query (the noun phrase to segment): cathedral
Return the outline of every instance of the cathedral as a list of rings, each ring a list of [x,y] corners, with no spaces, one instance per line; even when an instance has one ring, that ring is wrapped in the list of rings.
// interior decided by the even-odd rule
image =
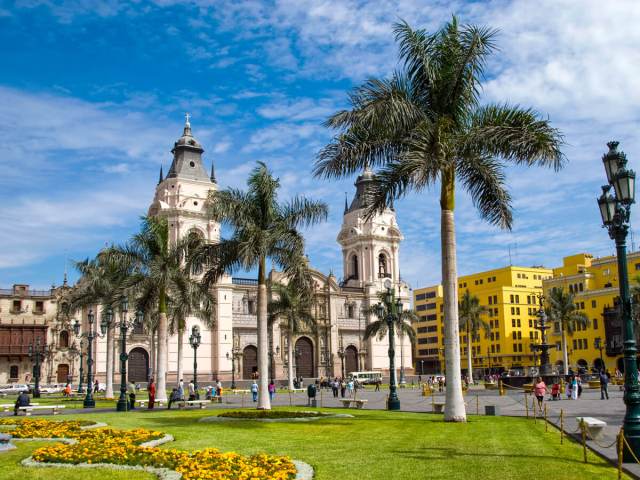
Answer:
[[[317,324],[314,331],[293,334],[293,358],[289,359],[286,326],[275,322],[269,340],[270,376],[281,382],[287,378],[288,362],[293,362],[293,375],[306,378],[342,376],[357,371],[380,371],[388,374],[388,340],[375,338],[363,339],[365,327],[373,319],[367,312],[369,307],[377,303],[385,280],[390,279],[404,305],[409,306],[410,290],[399,276],[399,247],[403,238],[396,220],[396,213],[391,207],[369,219],[364,218],[367,183],[373,180],[373,173],[366,169],[355,181],[355,192],[350,204],[345,201],[342,226],[336,238],[342,249],[342,280],[311,268],[315,293],[313,312]],[[217,379],[225,381],[251,379],[257,369],[257,279],[225,276],[216,283],[212,292],[216,301],[215,311],[210,323],[194,318],[188,319],[180,350],[177,332],[170,333],[166,384],[170,385],[182,377],[187,380],[193,376],[194,354],[187,338],[193,326],[199,325],[202,341],[197,351],[197,372],[200,383]],[[187,235],[197,235],[210,243],[220,240],[220,225],[207,217],[205,205],[209,192],[219,189],[213,163],[208,173],[203,161],[204,148],[193,135],[188,116],[182,134],[172,148],[173,160],[165,177],[161,168],[153,200],[148,210],[149,215],[167,218],[172,243]],[[131,330],[127,340],[128,378],[136,382],[144,382],[157,371],[157,359],[154,355],[157,339],[141,328]],[[98,380],[105,381],[107,368],[107,343],[105,338],[97,338],[95,348],[95,375]],[[412,370],[412,350],[410,340],[396,341],[396,364]],[[57,338],[65,328],[63,322],[55,328],[48,328],[43,334],[54,349],[69,348],[69,341],[60,344]],[[119,341],[115,341],[112,358],[117,362],[112,371],[118,372]],[[71,366],[66,365],[63,372],[78,372],[77,356]],[[282,273],[272,270],[268,278],[272,281],[281,281]],[[52,362],[59,357],[69,362],[63,351],[52,357]],[[60,371],[57,365],[50,365],[49,372]],[[42,382],[55,382],[56,378],[43,377]],[[83,327],[87,328],[86,311],[82,316]],[[115,374],[114,385],[119,384],[119,374]]]

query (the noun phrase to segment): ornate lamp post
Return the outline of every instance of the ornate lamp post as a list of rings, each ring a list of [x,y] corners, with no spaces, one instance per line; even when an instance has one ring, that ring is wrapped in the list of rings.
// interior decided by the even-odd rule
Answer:
[[[232,390],[236,389],[235,377],[236,367],[236,359],[240,357],[240,352],[239,347],[238,347],[234,345],[231,355],[228,351],[226,354],[226,358],[231,360],[232,364],[232,381],[231,388]]]
[[[83,370],[83,364],[84,354],[83,350],[84,342],[84,338],[79,341],[80,348],[76,347],[75,343],[70,347],[69,351],[74,359],[77,355],[80,359],[79,370],[79,383],[77,391],[79,395],[80,394],[84,393],[83,384],[84,373]]]
[[[274,361],[275,356],[279,355],[280,351],[280,347],[276,346],[274,351],[272,343],[271,343],[269,351],[270,367],[270,377],[272,382],[276,381],[275,380],[275,359]]]
[[[624,401],[626,405],[626,412],[623,425],[625,438],[632,452],[625,450],[624,455],[625,461],[631,461],[633,453],[640,456],[640,387],[638,383],[638,370],[636,360],[637,349],[635,339],[634,326],[631,314],[631,302],[627,268],[626,239],[629,231],[630,209],[635,200],[635,172],[626,168],[627,160],[625,154],[617,151],[618,142],[614,141],[607,143],[609,150],[602,158],[607,178],[608,184],[602,187],[602,194],[597,200],[602,219],[603,225],[608,231],[610,238],[615,241],[618,266],[620,305],[624,336],[624,364],[625,370]],[[609,193],[613,187],[614,195]]]
[[[398,314],[402,311],[402,304],[399,299],[394,302],[394,294],[392,290],[392,284],[391,280],[387,278],[384,283],[386,290],[384,298],[384,304],[378,303],[376,307],[376,312],[379,318],[383,318],[387,321],[389,340],[389,347],[388,351],[390,370],[390,391],[387,403],[387,410],[400,410],[400,401],[397,394],[397,389],[395,369],[395,354],[394,329]]]
[[[41,368],[42,359],[48,352],[48,346],[40,344],[40,338],[36,338],[34,343],[28,347],[28,355],[30,359],[33,358],[34,360],[33,375],[35,384],[34,388],[33,397],[36,398],[40,398],[40,390]]]
[[[603,353],[602,355],[603,348],[602,341],[601,337],[598,337],[594,339],[594,346],[598,351],[599,349],[600,361],[601,361],[600,366],[600,371],[604,372],[605,370],[605,365],[603,359]]]
[[[535,324],[535,328],[541,332],[541,342],[538,344],[532,345],[533,352],[540,351],[540,375],[550,375],[552,370],[548,352],[552,345],[548,344],[546,331],[550,328],[547,324],[547,317],[543,307],[544,301],[544,295],[538,295],[539,307],[537,314],[538,320]]]
[[[84,408],[95,408],[95,401],[93,396],[92,368],[94,361],[92,355],[93,340],[98,336],[94,332],[93,324],[95,318],[92,309],[89,309],[87,316],[88,326],[88,331],[85,333],[80,333],[80,322],[76,319],[73,325],[73,329],[76,337],[81,338],[87,338],[87,385],[86,394],[83,403]]]
[[[128,313],[128,299],[124,296],[121,301],[120,310],[121,310],[120,323],[121,342],[120,363],[120,371],[121,375],[120,388],[120,395],[117,404],[117,411],[128,411],[129,407],[126,394],[127,390],[126,375],[127,363],[128,357],[126,343],[128,329],[137,325],[141,325],[144,317],[143,312],[138,310],[134,319],[127,319]]]
[[[345,352],[343,346],[343,340],[341,335],[340,337],[340,342],[339,347],[337,353],[341,361],[341,376],[344,380],[345,376],[345,372],[344,363]]]
[[[194,387],[196,394],[196,400],[198,397],[197,366],[197,350],[201,343],[201,336],[199,327],[195,324],[192,328],[192,332],[189,338],[189,342],[194,351],[193,366],[193,375]]]

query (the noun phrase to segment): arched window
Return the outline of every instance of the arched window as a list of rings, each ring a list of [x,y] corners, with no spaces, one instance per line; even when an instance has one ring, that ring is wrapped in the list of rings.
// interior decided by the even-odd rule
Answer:
[[[351,258],[351,273],[350,277],[353,279],[359,279],[358,256],[355,253]]]
[[[387,264],[387,258],[385,254],[384,253],[380,253],[378,258],[379,262],[378,270],[379,278],[383,278],[390,277],[388,273]]]
[[[68,348],[69,346],[69,335],[67,331],[61,331],[59,338],[59,348]]]
[[[18,381],[19,369],[18,365],[11,365],[10,367],[10,371],[9,380],[12,381]]]

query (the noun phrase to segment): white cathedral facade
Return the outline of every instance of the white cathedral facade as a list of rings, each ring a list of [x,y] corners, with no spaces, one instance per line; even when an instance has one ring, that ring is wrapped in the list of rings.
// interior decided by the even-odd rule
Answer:
[[[339,281],[331,272],[327,275],[312,269],[315,291],[314,311],[317,327],[313,332],[296,333],[293,338],[293,359],[287,358],[287,328],[275,321],[269,344],[271,375],[279,382],[286,380],[288,362],[293,361],[294,375],[306,378],[332,377],[356,371],[381,371],[388,374],[388,338],[363,340],[365,326],[373,319],[366,313],[367,308],[377,303],[385,280],[391,280],[404,305],[409,306],[409,286],[399,279],[399,247],[403,238],[397,223],[395,210],[388,209],[369,220],[364,219],[364,190],[373,177],[372,172],[367,170],[357,178],[355,194],[349,206],[345,204],[342,227],[337,237],[343,256],[343,280]],[[192,377],[194,357],[188,338],[193,326],[199,325],[202,340],[197,352],[197,372],[200,383],[213,380],[250,379],[257,370],[257,279],[225,276],[212,288],[217,304],[210,326],[196,318],[188,319],[183,341],[182,372],[178,372],[178,335],[169,335],[167,385],[177,382],[180,373],[186,381]],[[211,243],[220,240],[220,225],[207,217],[205,206],[209,191],[219,189],[212,165],[208,174],[202,159],[204,149],[192,134],[188,119],[183,134],[174,144],[172,164],[166,176],[161,171],[154,198],[148,210],[149,215],[167,218],[171,242],[188,235],[198,235]],[[129,356],[128,378],[142,383],[158,369],[154,355],[155,338],[138,329],[129,335],[127,346]],[[412,350],[410,340],[405,337],[402,343],[396,340],[396,365],[403,363],[406,370],[412,370]],[[106,375],[106,339],[99,338],[96,345],[96,376],[102,382]],[[114,344],[115,375],[114,384],[119,384],[119,340]],[[270,280],[277,281],[282,276],[279,272],[271,271]]]

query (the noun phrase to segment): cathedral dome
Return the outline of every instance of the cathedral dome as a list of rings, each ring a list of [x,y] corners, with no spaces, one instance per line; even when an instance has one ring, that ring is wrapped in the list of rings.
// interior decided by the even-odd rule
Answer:
[[[187,116],[182,136],[176,141],[174,145],[174,149],[178,147],[186,147],[196,149],[203,150],[201,145],[193,136],[191,130],[191,126],[189,120],[189,116],[187,113]]]

